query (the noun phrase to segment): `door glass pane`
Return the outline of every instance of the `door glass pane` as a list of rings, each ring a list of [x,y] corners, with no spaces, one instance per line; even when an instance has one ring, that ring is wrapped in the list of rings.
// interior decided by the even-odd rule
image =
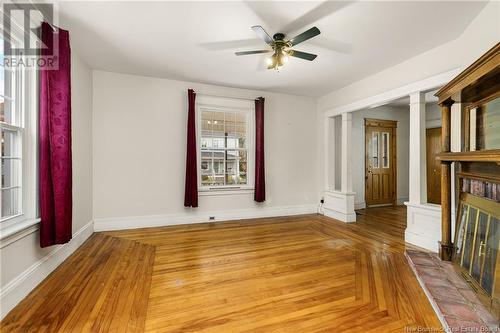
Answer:
[[[464,248],[462,266],[467,270],[469,270],[471,259],[472,245],[475,229],[475,222],[478,212],[476,208],[470,207],[468,217],[466,234],[464,244]]]
[[[482,263],[483,261],[486,249],[485,239],[488,220],[488,215],[483,212],[480,212],[479,215],[476,234],[474,245],[473,256],[473,261],[471,274],[477,281],[480,276]]]
[[[382,159],[383,167],[385,168],[389,168],[389,134],[388,132],[384,132],[383,134],[382,132]]]
[[[373,162],[373,168],[379,168],[379,132],[373,132],[372,135],[372,144]]]
[[[497,259],[499,241],[500,237],[500,221],[496,218],[492,216],[490,222],[489,226],[488,237],[486,241],[486,249],[483,272],[481,280],[481,285],[491,296],[493,289],[493,282],[495,271],[495,267]]]
[[[456,244],[455,245],[455,255],[459,255],[460,254],[462,250],[464,234],[467,221],[468,205],[462,203],[459,210],[460,214],[459,226]]]

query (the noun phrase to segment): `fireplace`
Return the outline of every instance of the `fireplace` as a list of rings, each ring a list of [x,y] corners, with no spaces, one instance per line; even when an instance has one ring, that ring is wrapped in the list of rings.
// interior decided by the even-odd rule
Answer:
[[[452,260],[454,265],[493,314],[500,318],[500,256],[499,252],[500,240],[500,64],[500,42],[436,93],[442,112],[442,152],[436,156],[441,163],[441,226],[440,259],[445,260]],[[455,145],[455,151],[451,151],[451,136],[460,139],[460,150]],[[453,238],[451,212],[456,211],[455,233]],[[453,128],[451,120],[453,112],[455,121]],[[452,190],[452,183],[456,184],[454,194]],[[456,199],[452,206],[452,197]]]
[[[471,286],[478,294],[486,305],[489,306],[491,312],[496,313],[500,313],[500,280],[499,276],[500,268],[500,257],[499,253],[500,233],[500,202],[489,199],[465,192],[461,192],[458,210],[453,261],[460,269],[462,276],[469,282]],[[488,184],[496,188],[500,188],[499,184]]]

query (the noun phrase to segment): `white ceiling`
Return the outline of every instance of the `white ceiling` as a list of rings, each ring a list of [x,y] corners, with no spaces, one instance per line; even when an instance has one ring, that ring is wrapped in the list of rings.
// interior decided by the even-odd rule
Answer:
[[[207,83],[312,96],[320,96],[412,57],[458,37],[484,6],[485,2],[444,1],[404,2],[285,2],[281,1],[235,2],[73,2],[59,2],[60,25],[70,30],[73,46],[92,68],[110,71]],[[313,63],[293,57],[281,72],[263,69],[264,55],[235,57],[234,51],[265,48],[265,44],[259,40],[251,29],[252,25],[262,25],[269,33],[284,32],[289,38],[315,25],[321,30],[321,35],[296,47],[299,50],[319,54]]]

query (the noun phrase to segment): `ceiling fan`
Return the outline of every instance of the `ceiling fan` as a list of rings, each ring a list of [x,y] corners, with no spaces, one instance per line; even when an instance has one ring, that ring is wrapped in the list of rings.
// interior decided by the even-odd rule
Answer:
[[[258,25],[251,27],[261,39],[271,47],[271,49],[263,50],[245,51],[235,52],[236,56],[246,55],[268,53],[273,52],[272,56],[267,59],[267,68],[277,70],[281,69],[288,60],[289,56],[300,58],[305,60],[312,61],[317,57],[317,55],[305,52],[303,52],[291,49],[293,47],[320,34],[320,30],[316,27],[311,28],[289,40],[285,41],[285,33],[275,33],[272,39],[262,26]]]

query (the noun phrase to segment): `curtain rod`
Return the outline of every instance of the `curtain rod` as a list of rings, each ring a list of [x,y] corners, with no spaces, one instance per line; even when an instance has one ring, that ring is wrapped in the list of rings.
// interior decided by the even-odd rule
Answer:
[[[258,97],[253,99],[249,98],[235,97],[225,96],[217,95],[205,94],[201,93],[197,93],[198,95],[212,97],[223,98],[230,99],[245,100],[250,101],[254,101],[258,99]],[[196,94],[196,91],[195,92]]]

